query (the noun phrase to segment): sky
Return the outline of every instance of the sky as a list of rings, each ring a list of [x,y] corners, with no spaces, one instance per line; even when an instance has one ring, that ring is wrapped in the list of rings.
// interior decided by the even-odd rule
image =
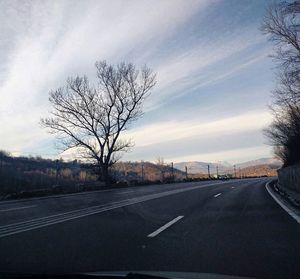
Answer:
[[[50,91],[64,85],[68,77],[85,74],[94,82],[96,77],[95,62],[101,60],[114,64],[124,61],[133,63],[138,67],[147,64],[157,75],[157,84],[144,106],[144,115],[123,136],[133,138],[135,145],[131,151],[123,156],[122,160],[138,161],[142,160],[153,161],[162,156],[167,162],[194,161],[228,162],[235,163],[272,156],[272,151],[261,131],[272,121],[268,106],[271,102],[270,93],[275,85],[275,66],[270,56],[273,52],[273,47],[259,29],[264,14],[269,1],[248,0],[168,0],[152,1],[148,0],[70,1],[5,1],[1,0],[0,5],[0,148],[16,155],[40,155],[46,158],[73,158],[73,153],[61,154],[57,147],[57,140],[39,125],[40,118],[48,116],[51,108],[48,98]]]

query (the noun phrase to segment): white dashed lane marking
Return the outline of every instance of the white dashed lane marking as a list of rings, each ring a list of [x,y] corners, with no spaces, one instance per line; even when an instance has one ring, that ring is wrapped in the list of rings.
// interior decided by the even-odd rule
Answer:
[[[148,237],[152,238],[156,236],[160,233],[165,230],[178,221],[184,217],[185,216],[179,216],[177,217],[164,225],[164,226],[161,227],[155,231],[148,235]]]

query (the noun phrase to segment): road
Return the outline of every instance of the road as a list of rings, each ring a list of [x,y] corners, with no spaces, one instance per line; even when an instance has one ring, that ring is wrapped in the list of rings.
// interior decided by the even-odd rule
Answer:
[[[285,212],[273,199],[265,189],[265,184],[268,179],[256,179],[225,181],[210,181],[184,184],[160,185],[102,191],[32,200],[0,203],[0,271],[46,272],[50,273],[99,271],[104,270],[140,270],[183,271],[225,274],[263,278],[300,278],[300,225]]]

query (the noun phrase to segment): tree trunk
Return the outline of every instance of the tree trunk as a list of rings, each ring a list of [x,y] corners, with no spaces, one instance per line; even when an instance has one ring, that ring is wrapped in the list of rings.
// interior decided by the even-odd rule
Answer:
[[[104,182],[106,187],[110,185],[110,179],[108,169],[108,165],[104,164],[103,164],[101,165],[100,166],[100,177],[103,182]]]

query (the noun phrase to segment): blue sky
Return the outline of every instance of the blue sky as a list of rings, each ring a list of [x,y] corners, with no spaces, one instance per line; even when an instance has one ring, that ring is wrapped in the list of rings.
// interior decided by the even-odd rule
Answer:
[[[132,138],[136,146],[122,158],[126,160],[146,160],[153,161],[158,157],[164,157],[166,161],[227,161],[232,163],[272,156],[271,148],[266,143],[262,130],[272,120],[267,107],[270,102],[270,94],[275,82],[273,62],[269,56],[273,51],[265,36],[258,30],[269,1],[254,0],[250,1],[217,0],[201,1],[170,0],[166,1],[117,1],[0,1],[0,92],[1,96],[0,109],[0,148],[18,154],[40,154],[44,157],[56,157],[59,152],[55,147],[55,138],[40,127],[38,119],[47,115],[50,108],[48,101],[48,92],[63,85],[68,76],[85,74],[95,81],[94,61],[102,59],[115,64],[122,61],[132,62],[141,66],[146,63],[157,73],[158,83],[151,96],[146,102],[144,116],[127,131],[124,136]],[[65,158],[74,156],[68,153]]]

